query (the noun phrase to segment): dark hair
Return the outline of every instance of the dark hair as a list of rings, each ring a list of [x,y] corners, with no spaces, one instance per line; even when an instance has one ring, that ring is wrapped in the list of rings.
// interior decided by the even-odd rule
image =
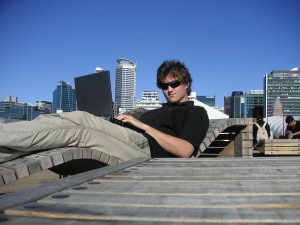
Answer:
[[[187,89],[187,95],[190,95],[191,91],[191,89],[192,79],[190,74],[188,68],[186,68],[185,64],[177,60],[166,60],[161,64],[157,70],[157,87],[161,89],[162,87],[163,80],[169,75],[179,80],[184,84],[189,84],[189,86]]]
[[[293,121],[294,121],[294,120],[293,116],[287,116],[285,120],[287,124],[288,124]]]

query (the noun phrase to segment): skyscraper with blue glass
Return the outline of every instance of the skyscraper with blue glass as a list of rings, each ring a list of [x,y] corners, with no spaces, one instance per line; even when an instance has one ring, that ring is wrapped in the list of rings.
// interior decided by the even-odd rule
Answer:
[[[231,96],[230,99],[230,112],[229,117],[232,118],[244,118],[245,114],[245,102],[244,93],[241,91],[233,91]]]
[[[52,112],[54,112],[54,113],[59,111],[68,112],[75,111],[77,107],[76,106],[76,93],[75,89],[72,89],[72,86],[68,84],[64,81],[60,81],[57,86],[53,93],[53,97]]]

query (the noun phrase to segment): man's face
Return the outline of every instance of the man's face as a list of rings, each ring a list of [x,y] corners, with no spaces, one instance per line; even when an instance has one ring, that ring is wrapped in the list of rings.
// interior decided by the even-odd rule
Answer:
[[[175,78],[172,76],[167,76],[163,82],[165,86],[166,87],[162,89],[164,95],[168,102],[177,103],[183,102],[188,100],[187,95],[187,91],[186,91],[189,85],[188,84],[178,83],[179,79]]]
[[[290,126],[295,126],[296,125],[296,121],[294,120],[290,122],[289,125]]]

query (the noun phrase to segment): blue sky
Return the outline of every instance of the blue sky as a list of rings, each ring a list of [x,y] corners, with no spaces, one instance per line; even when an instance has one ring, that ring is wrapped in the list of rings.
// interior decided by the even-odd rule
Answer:
[[[142,90],[158,90],[155,83],[157,67],[166,59],[177,59],[183,61],[190,70],[193,77],[192,89],[199,95],[215,95],[217,107],[222,107],[224,96],[230,96],[232,91],[263,90],[263,75],[274,70],[289,70],[300,65],[300,0],[129,0],[125,1],[113,0],[0,0],[0,99],[4,99],[7,95],[17,96],[20,102],[34,103],[38,100],[52,101],[52,94],[58,82],[63,79],[74,87],[74,77],[93,73],[98,66],[111,72],[112,87],[114,91],[116,59],[127,58],[137,63],[137,99],[141,99]]]

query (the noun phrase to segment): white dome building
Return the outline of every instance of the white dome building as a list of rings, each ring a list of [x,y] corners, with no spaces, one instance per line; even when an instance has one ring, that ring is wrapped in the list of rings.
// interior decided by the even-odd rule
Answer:
[[[227,119],[230,117],[226,114],[225,114],[218,110],[201,102],[196,99],[196,92],[192,92],[190,96],[189,95],[189,100],[190,100],[194,101],[194,105],[203,107],[204,108],[205,108],[208,114],[209,119]]]

